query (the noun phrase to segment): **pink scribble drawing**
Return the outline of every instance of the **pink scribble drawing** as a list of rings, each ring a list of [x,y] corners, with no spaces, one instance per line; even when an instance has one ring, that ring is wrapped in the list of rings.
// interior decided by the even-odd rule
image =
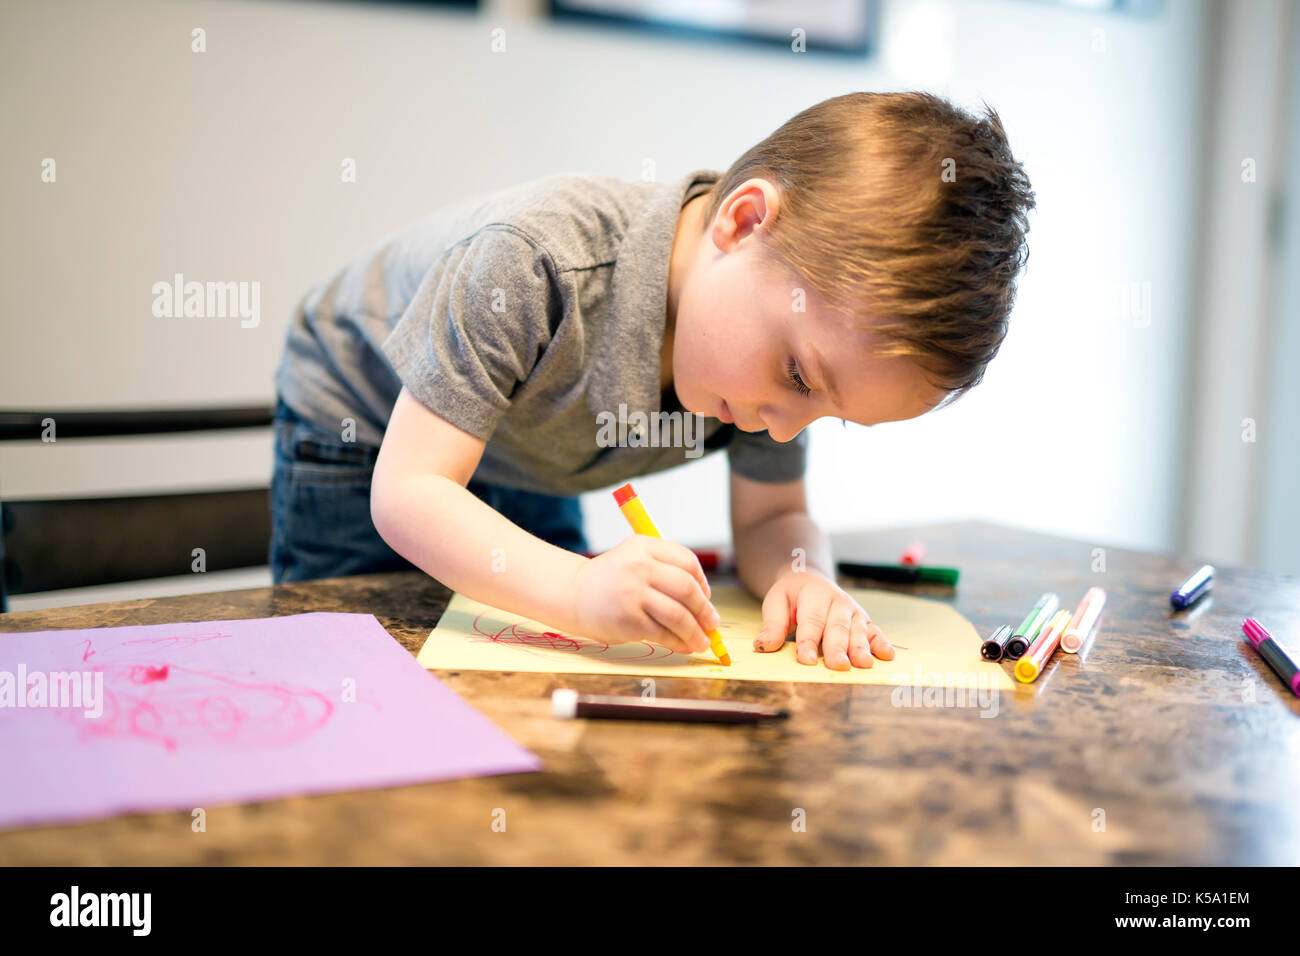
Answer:
[[[169,666],[165,665],[158,667],[146,665],[133,665],[130,669],[129,677],[133,683],[144,684],[167,679],[169,672]]]
[[[201,642],[230,637],[231,635],[218,632],[210,634],[190,635],[183,635],[153,638],[144,638],[122,642],[118,646],[122,647],[139,644],[147,644],[162,647],[189,647]]]
[[[529,651],[550,650],[628,661],[664,660],[675,657],[690,659],[685,655],[679,655],[668,648],[645,641],[614,645],[604,642],[571,636],[552,631],[536,631],[520,624],[506,624],[494,630],[482,624],[486,611],[475,616],[473,623],[474,633],[493,643],[513,645]]]
[[[553,651],[607,659],[619,662],[649,662],[691,665],[714,665],[715,662],[675,652],[664,646],[645,641],[612,645],[608,643],[569,635],[553,631],[538,631],[521,624],[505,624],[491,619],[488,612],[481,612],[473,618],[472,627],[479,640],[518,647],[531,653]],[[735,627],[734,622],[722,621],[718,627]],[[890,642],[895,649],[908,650],[906,646]],[[787,636],[787,641],[794,642],[792,634]]]
[[[156,743],[169,752],[194,748],[224,747],[257,749],[289,746],[319,731],[335,713],[336,703],[316,689],[184,667],[174,661],[139,658],[160,649],[177,649],[232,635],[216,633],[130,641],[104,648],[91,670],[103,673],[103,713],[97,718],[86,717],[82,711],[63,711],[61,717],[74,723],[80,739],[127,738]],[[82,662],[88,662],[97,653],[88,639],[83,645]]]

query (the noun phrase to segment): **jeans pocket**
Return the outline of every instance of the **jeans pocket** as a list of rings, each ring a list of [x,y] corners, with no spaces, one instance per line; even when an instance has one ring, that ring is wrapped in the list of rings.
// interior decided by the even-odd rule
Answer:
[[[372,451],[368,446],[354,445],[347,445],[340,442],[324,442],[315,437],[299,439],[295,445],[294,461],[313,464],[373,465]]]
[[[287,475],[291,481],[316,484],[369,484],[378,452],[378,448],[358,443],[348,443],[327,434],[307,423],[298,422],[291,425],[284,444]]]
[[[330,577],[367,570],[376,552],[382,555],[388,549],[372,525],[369,500],[373,466],[358,462],[296,460],[279,452],[272,480],[273,528],[270,562],[274,582]]]

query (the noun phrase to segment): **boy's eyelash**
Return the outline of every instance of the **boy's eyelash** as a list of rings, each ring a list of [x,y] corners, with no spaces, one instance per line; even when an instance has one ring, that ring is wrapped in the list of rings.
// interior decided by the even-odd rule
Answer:
[[[795,359],[792,356],[787,363],[787,373],[791,382],[794,386],[802,395],[806,396],[810,395],[811,390],[803,381],[799,375]]]

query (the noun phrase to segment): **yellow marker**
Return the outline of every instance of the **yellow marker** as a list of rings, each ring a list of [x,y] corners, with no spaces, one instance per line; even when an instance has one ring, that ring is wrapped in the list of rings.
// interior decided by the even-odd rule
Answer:
[[[627,483],[613,492],[616,501],[632,529],[636,533],[658,538],[662,537],[630,484]],[[730,666],[731,660],[719,632],[715,628],[707,631],[712,651],[722,665]]]
[[[1059,645],[1061,636],[1071,619],[1071,613],[1066,609],[1061,609],[1053,617],[1049,623],[1045,625],[1038,638],[1030,649],[1017,663],[1014,670],[1015,676],[1023,683],[1033,682]]]

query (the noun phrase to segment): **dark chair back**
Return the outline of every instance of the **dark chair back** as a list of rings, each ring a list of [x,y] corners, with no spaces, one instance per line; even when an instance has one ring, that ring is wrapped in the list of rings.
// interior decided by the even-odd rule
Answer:
[[[266,564],[270,535],[270,517],[266,486],[251,488],[176,494],[0,501],[0,562],[0,612],[8,611],[8,595],[114,583],[190,573],[197,559],[193,549],[203,548],[203,567],[211,572]],[[57,440],[243,428],[265,428],[272,423],[273,409],[269,406],[254,407],[125,411],[0,412],[0,441],[40,441],[47,417],[55,420]]]

